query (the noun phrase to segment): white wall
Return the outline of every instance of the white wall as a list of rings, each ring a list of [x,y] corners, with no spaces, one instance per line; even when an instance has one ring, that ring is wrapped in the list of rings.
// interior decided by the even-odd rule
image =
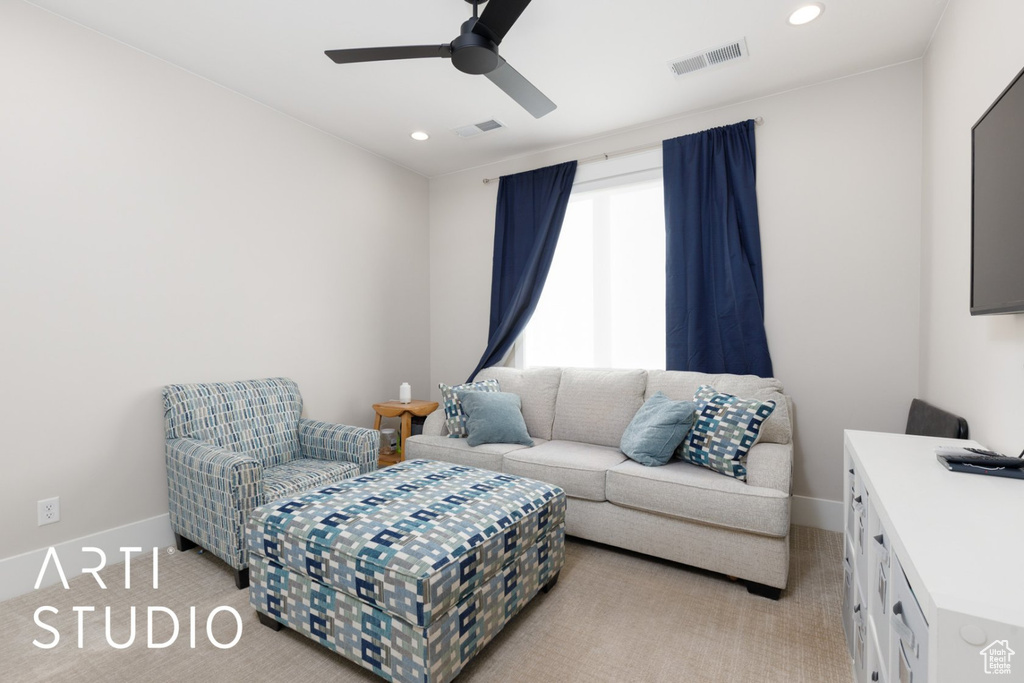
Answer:
[[[284,375],[299,381],[309,417],[372,426],[371,403],[396,397],[401,380],[425,389],[428,378],[427,230],[428,188],[426,179],[179,69],[18,1],[0,6],[0,306],[2,312],[0,396],[0,518],[3,522],[1,558],[166,513],[161,385]],[[36,500],[60,495],[63,521],[37,528]]]
[[[430,180],[431,383],[463,381],[478,361],[486,341],[495,201],[498,183],[482,184],[481,179],[636,146],[762,115],[766,124],[757,129],[758,188],[765,277],[766,327],[775,370],[796,403],[797,457],[794,492],[800,496],[840,501],[843,428],[901,431],[918,384],[921,138],[921,62],[915,62],[607,137],[599,140]]]
[[[926,56],[924,74],[924,123],[921,370],[923,396],[940,406],[963,415],[968,421],[972,437],[992,448],[1016,455],[1024,446],[1024,315],[969,316],[971,200],[971,127],[1024,66],[1024,41],[1020,41],[1020,28],[1024,23],[1024,4],[1013,0],[992,0],[983,3],[951,0]]]

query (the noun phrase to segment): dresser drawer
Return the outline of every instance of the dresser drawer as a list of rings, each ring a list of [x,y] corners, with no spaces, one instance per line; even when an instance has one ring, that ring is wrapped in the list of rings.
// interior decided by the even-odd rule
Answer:
[[[856,515],[853,506],[853,502],[858,493],[858,480],[856,471],[848,459],[847,463],[846,478],[846,489],[844,493],[844,498],[847,504],[846,517],[846,536],[853,540],[855,529],[854,522]]]
[[[868,556],[869,551],[870,535],[868,529],[868,514],[869,496],[867,490],[860,486],[857,494],[852,500],[852,511],[855,517],[854,522],[854,533],[853,538],[855,555],[854,559],[855,565],[855,571],[862,584],[866,584],[870,579]]]
[[[868,637],[867,616],[862,594],[856,581],[854,581],[854,604],[852,617],[853,635],[853,658],[854,680],[859,681],[864,680],[867,663]]]
[[[882,642],[879,635],[876,631],[873,623],[869,622],[868,637],[868,657],[866,665],[866,681],[874,683],[888,683],[888,660],[882,649]]]
[[[877,633],[881,661],[888,662],[890,650],[889,645],[889,623],[891,588],[890,547],[890,535],[877,514],[874,504],[870,504],[868,512],[869,516],[869,555],[870,573],[866,579],[867,587],[870,593],[868,597],[869,611]]]
[[[842,614],[844,631],[846,637],[847,651],[852,659],[854,651],[854,621],[853,623],[855,593],[852,558],[852,549],[846,544],[843,566],[844,573]]]
[[[891,632],[890,641],[894,648],[897,661],[898,681],[902,683],[925,683],[928,679],[928,649],[929,625],[911,586],[897,558],[894,557],[891,566],[890,628]]]

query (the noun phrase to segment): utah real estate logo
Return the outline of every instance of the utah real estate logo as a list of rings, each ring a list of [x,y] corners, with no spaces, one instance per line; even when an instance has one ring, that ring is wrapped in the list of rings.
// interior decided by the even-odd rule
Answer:
[[[1011,673],[1011,659],[1015,652],[1011,649],[1007,640],[996,640],[981,650],[980,653],[984,659],[984,674],[1007,675]]]

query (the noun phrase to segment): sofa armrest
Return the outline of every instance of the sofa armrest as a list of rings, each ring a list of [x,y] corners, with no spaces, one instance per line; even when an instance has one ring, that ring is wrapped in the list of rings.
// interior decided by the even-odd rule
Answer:
[[[361,475],[377,469],[380,439],[379,431],[371,429],[330,423],[301,418],[298,426],[300,449],[303,457],[324,460],[332,460],[349,462],[357,464]]]
[[[172,526],[176,532],[216,554],[237,569],[245,568],[245,560],[243,551],[244,525],[250,511],[264,502],[262,465],[253,457],[190,438],[166,440],[166,462],[169,485],[169,509]]]
[[[792,480],[793,450],[793,443],[781,444],[759,442],[748,452],[746,461],[747,481],[748,485],[775,489],[787,495],[791,494]]]
[[[428,415],[423,426],[422,433],[425,436],[447,436],[448,434],[444,411],[443,407],[439,407],[438,409]]]

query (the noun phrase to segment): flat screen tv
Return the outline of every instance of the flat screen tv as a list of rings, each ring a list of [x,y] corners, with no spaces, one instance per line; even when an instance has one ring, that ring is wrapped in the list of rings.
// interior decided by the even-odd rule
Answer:
[[[1024,80],[1021,71],[972,128],[972,245],[970,313],[974,315],[1024,312]]]

